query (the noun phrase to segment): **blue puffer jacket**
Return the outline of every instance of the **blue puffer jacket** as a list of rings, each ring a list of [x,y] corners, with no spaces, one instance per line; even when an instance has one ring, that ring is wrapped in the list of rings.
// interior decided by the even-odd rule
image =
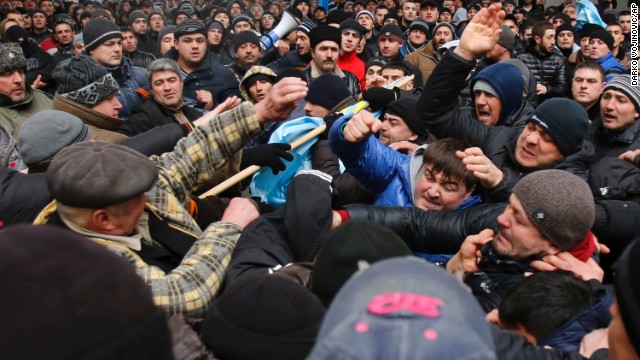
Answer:
[[[602,66],[604,70],[606,75],[605,80],[607,82],[613,78],[617,74],[624,73],[625,69],[618,61],[613,54],[613,52],[611,52],[604,57],[596,61]]]
[[[334,123],[329,134],[329,143],[332,150],[338,156],[345,166],[348,173],[354,176],[360,184],[376,196],[374,205],[395,206],[413,206],[415,185],[420,175],[423,159],[423,154],[427,146],[420,146],[412,155],[404,155],[383,144],[375,136],[370,136],[365,140],[358,143],[347,142],[344,138],[343,129],[347,119],[343,117]],[[480,200],[476,196],[471,196],[457,208],[463,208],[476,203]]]
[[[149,85],[148,80],[145,74],[145,69],[133,66],[132,62],[127,58],[123,57],[121,65],[114,68],[104,67],[112,75],[119,85],[121,89],[115,95],[122,105],[122,109],[118,113],[119,118],[123,119],[127,119],[131,116],[132,112],[142,104],[143,100],[136,92],[137,88],[149,89]]]
[[[553,348],[568,351],[579,351],[581,341],[583,337],[594,330],[607,327],[612,319],[609,309],[613,302],[613,297],[609,291],[596,281],[592,281],[594,305],[590,308],[572,318],[557,329],[544,339],[538,342],[538,346],[549,346]]]

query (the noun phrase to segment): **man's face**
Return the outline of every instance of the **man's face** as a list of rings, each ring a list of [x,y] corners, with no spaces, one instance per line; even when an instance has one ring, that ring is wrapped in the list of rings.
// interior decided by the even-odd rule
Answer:
[[[148,24],[147,20],[143,18],[137,18],[131,25],[131,27],[136,33],[141,34],[145,34],[147,30]]]
[[[561,18],[556,18],[552,20],[552,23],[556,29],[565,23],[564,22]]]
[[[385,80],[385,85],[389,85],[390,84],[394,81],[399,79],[405,76],[404,72],[402,70],[393,68],[385,68],[381,70],[381,75]]]
[[[475,8],[472,8],[468,10],[467,15],[468,20],[471,21],[475,16],[478,12],[479,11]]]
[[[305,2],[301,2],[295,7],[299,10],[300,10],[303,15],[304,16],[306,16],[308,14],[309,10],[309,4]]]
[[[304,105],[303,111],[304,109],[306,116],[317,117],[322,118],[329,114],[330,110],[323,107],[319,105],[308,102]]]
[[[351,53],[355,51],[358,44],[361,38],[360,34],[352,30],[343,30],[341,38],[341,50],[345,53]]]
[[[326,17],[327,16],[325,11],[323,10],[325,9],[318,8],[314,13],[316,20],[320,22],[324,20]]]
[[[165,23],[163,17],[159,14],[153,14],[150,18],[149,22],[149,26],[152,32],[157,33],[164,27]]]
[[[563,156],[552,138],[543,128],[532,122],[528,122],[516,142],[515,155],[516,162],[524,168],[529,169],[544,167],[548,167],[563,158]]]
[[[505,5],[505,12],[508,14],[512,14],[515,9],[515,5],[514,5],[510,3]]]
[[[590,42],[590,38],[585,36],[583,37],[582,37],[580,41],[581,53],[584,58],[589,58],[590,52],[590,46],[589,48]]]
[[[37,7],[34,1],[32,0],[25,0],[23,3],[23,8],[28,11],[34,10]]]
[[[378,76],[382,76],[382,67],[377,65],[372,65],[366,70],[365,77],[365,81],[368,89],[370,82],[374,77]]]
[[[557,37],[557,42],[558,48],[563,49],[570,49],[573,47],[574,39],[574,35],[572,31],[565,30],[560,32]]]
[[[573,6],[566,6],[564,10],[564,13],[568,15],[571,19],[575,19],[576,17],[576,8]]]
[[[581,68],[576,71],[572,80],[572,86],[571,88],[573,99],[577,102],[584,106],[590,106],[598,100],[604,88],[605,83],[599,71],[586,68]]]
[[[256,64],[260,57],[260,48],[256,45],[252,43],[244,43],[238,48],[236,52],[236,56],[240,64],[243,68],[247,69]]]
[[[606,43],[599,39],[591,39],[589,43],[589,58],[592,60],[598,60],[608,55],[611,51],[608,47]]]
[[[375,13],[376,23],[379,25],[377,26],[382,26],[384,19],[384,18],[388,13],[389,12],[388,9],[384,8],[379,8],[381,9],[376,9]]]
[[[123,38],[122,44],[123,46],[123,51],[126,53],[132,53],[136,51],[137,47],[137,39],[134,34],[133,32],[125,32],[122,32]]]
[[[122,39],[110,39],[100,45],[90,52],[90,56],[94,61],[100,65],[107,67],[115,67],[120,65],[122,61]]]
[[[32,19],[30,15],[28,14],[23,14],[22,17],[23,17],[23,21],[25,29],[30,29],[32,26]]]
[[[440,26],[434,35],[434,41],[436,45],[438,48],[445,44],[446,43],[453,40],[453,34],[451,30],[446,26]]]
[[[622,92],[615,90],[608,90],[603,93],[600,104],[601,108],[601,115],[603,126],[609,130],[619,130],[627,128],[633,124],[640,115],[631,100]]]
[[[230,22],[229,16],[225,13],[220,13],[215,16],[214,20],[218,21],[223,24],[224,27],[227,28],[229,26]]]
[[[208,32],[207,40],[208,38],[208,43],[211,45],[218,45],[221,43],[223,34],[221,30],[215,28]]]
[[[259,80],[250,86],[248,90],[252,100],[256,103],[263,100],[271,89],[273,85],[272,83],[266,80]]]
[[[185,14],[178,14],[175,21],[176,25],[178,25],[185,20],[189,19],[187,18],[189,17]]]
[[[445,0],[443,3],[443,7],[447,8],[453,13],[455,13],[456,10],[455,3],[453,0]]]
[[[402,17],[405,22],[407,24],[413,21],[417,18],[417,13],[418,7],[417,9],[416,3],[409,1],[405,1],[402,6]]]
[[[237,34],[243,31],[249,31],[251,30],[251,26],[248,22],[244,21],[238,21],[234,26],[234,33]]]
[[[515,16],[517,21],[521,23],[524,21],[525,15],[519,12],[514,14]]]
[[[42,30],[46,28],[47,24],[46,20],[46,16],[41,13],[34,13],[32,17],[32,20],[34,29],[38,30]]]
[[[62,45],[68,45],[72,44],[75,34],[70,25],[63,23],[59,23],[54,28],[54,38]]]
[[[138,8],[142,11],[142,12],[148,16],[151,12],[153,10],[152,6],[148,5],[143,5]]]
[[[375,1],[368,1],[366,5],[366,9],[372,13],[374,13],[374,12],[377,7],[377,2]]]
[[[445,12],[444,12],[439,15],[439,22],[442,22],[451,23],[452,19],[452,17],[451,13]]]
[[[390,114],[385,114],[380,131],[379,139],[383,144],[388,145],[402,141],[412,141],[416,140],[418,136],[410,129],[402,118],[398,116]]]
[[[160,51],[162,55],[166,54],[170,49],[174,48],[174,35],[175,34],[172,33],[165,35],[160,43]]]
[[[499,230],[492,241],[493,247],[499,254],[521,260],[537,255],[555,254],[559,251],[554,247],[550,243],[531,222],[520,201],[513,193],[509,198],[509,204],[505,210],[497,219]]]
[[[20,27],[25,28],[25,24],[23,16],[20,14],[9,13],[8,15],[7,13],[6,19],[10,19],[15,21]]]
[[[117,97],[113,94],[92,107],[90,108],[95,111],[110,117],[118,118],[118,113],[122,107],[122,106]]]
[[[82,43],[78,43],[74,45],[73,46],[73,52],[75,56],[78,56],[82,54],[84,50],[84,44]]]
[[[410,42],[416,45],[420,45],[425,43],[427,39],[426,34],[422,31],[418,29],[416,29],[410,31],[408,38]]]
[[[380,54],[384,57],[388,59],[394,58],[399,52],[400,48],[402,44],[393,38],[387,37],[379,39],[379,44]]]
[[[606,31],[610,33],[613,36],[614,40],[614,48],[618,48],[621,43],[624,39],[624,35],[622,31],[622,28],[616,24],[612,25],[607,26]]]
[[[395,2],[392,0],[384,0],[384,5],[389,9],[394,9],[396,6]]]
[[[498,97],[491,94],[487,92],[480,90],[475,90],[474,93],[475,99],[475,103],[476,115],[479,121],[485,124],[490,125],[496,125],[499,120],[501,113],[501,101]]]
[[[241,6],[237,3],[233,3],[230,9],[230,13],[231,17],[234,17],[238,15],[242,12]]]
[[[542,38],[535,36],[536,46],[538,50],[550,54],[552,53],[555,45],[555,29],[547,29],[544,34]]]
[[[296,34],[296,50],[298,54],[302,56],[308,54],[310,50],[310,40],[307,34],[302,31],[297,31]]]
[[[151,78],[151,88],[154,100],[161,105],[170,109],[178,109],[182,104],[183,82],[179,74],[172,71],[163,70],[154,72]]]
[[[174,45],[178,51],[179,55],[179,59],[183,60],[186,64],[194,65],[200,63],[204,58],[206,54],[207,41],[204,35],[196,33],[196,34],[181,35],[179,39],[176,40]]]
[[[434,210],[438,211],[447,210],[453,210],[470,196],[473,189],[467,189],[463,180],[446,179],[442,173],[433,173],[431,164],[424,164],[421,170],[422,173],[415,186],[414,199],[414,206],[423,210]]]
[[[49,1],[41,1],[40,4],[40,8],[45,12],[48,17],[52,16],[55,12],[55,8],[53,2]]]
[[[320,73],[326,73],[334,71],[339,54],[339,45],[332,41],[323,41],[318,44],[311,51],[313,60]]]
[[[503,23],[503,25],[507,26],[516,36],[519,34],[519,29],[517,25],[514,21],[510,20],[505,20]]]
[[[140,218],[144,211],[146,200],[146,195],[144,194],[117,205],[119,210],[120,211],[108,213],[111,224],[115,229],[111,233],[111,235],[128,236],[134,234]]]
[[[262,24],[265,29],[271,29],[273,26],[275,20],[274,19],[272,15],[266,14],[262,16]]]
[[[7,96],[14,102],[18,102],[24,100],[26,95],[25,90],[25,77],[23,69],[16,69],[0,74],[0,93],[1,93]]]
[[[365,28],[366,32],[368,32],[372,30],[374,26],[374,24],[373,20],[370,16],[365,14],[361,14],[357,19],[358,23]]]
[[[623,34],[627,34],[630,33],[631,29],[631,15],[623,15],[619,17],[619,22],[622,27],[622,30]]]
[[[421,16],[421,17],[424,21],[430,24],[432,24],[436,22],[439,16],[439,12],[437,7],[430,5],[425,6],[427,7],[421,8],[420,12]]]

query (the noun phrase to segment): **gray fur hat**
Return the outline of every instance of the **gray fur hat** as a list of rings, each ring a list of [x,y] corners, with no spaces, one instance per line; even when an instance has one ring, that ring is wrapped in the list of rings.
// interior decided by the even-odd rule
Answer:
[[[21,48],[18,44],[14,43],[5,43],[0,45],[0,73],[5,73],[12,70],[19,69],[26,69],[27,65],[26,59]]]

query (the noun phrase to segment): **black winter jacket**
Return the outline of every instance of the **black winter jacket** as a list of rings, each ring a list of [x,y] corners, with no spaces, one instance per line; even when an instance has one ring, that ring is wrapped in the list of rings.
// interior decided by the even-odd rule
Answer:
[[[568,94],[569,86],[567,82],[565,61],[566,63],[566,58],[556,48],[552,54],[542,53],[528,46],[527,51],[517,54],[517,58],[523,62],[534,74],[538,84],[542,84],[548,88],[547,94],[540,96],[541,100],[553,97],[563,97]]]
[[[276,60],[266,65],[270,69],[277,73],[287,68],[295,68],[302,69],[306,67],[311,60],[311,55],[310,53],[304,56],[300,56],[297,52],[297,50],[293,50],[285,53],[284,56],[280,57]]]
[[[346,77],[341,78],[345,83],[346,86],[352,96],[358,95],[361,91],[358,78],[352,73],[343,69],[342,71]],[[314,79],[311,74],[312,69],[310,65],[302,71],[307,80],[308,83],[311,83]]]
[[[152,98],[150,98],[142,104],[139,108],[135,110],[130,119],[122,124],[117,131],[128,136],[133,136],[147,131],[153,128],[160,126],[177,123],[173,115],[173,112],[161,106]],[[182,111],[189,121],[195,121],[203,115],[198,111],[188,106],[183,106]]]
[[[475,64],[459,57],[454,53],[450,53],[439,62],[427,83],[419,101],[418,109],[422,119],[426,122],[428,130],[437,138],[455,137],[469,141],[474,146],[480,147],[488,158],[503,171],[504,178],[497,186],[485,195],[495,201],[506,201],[516,183],[523,177],[529,173],[540,169],[525,169],[518,164],[515,158],[515,146],[520,133],[517,129],[503,126],[491,126],[483,124],[472,117],[471,112],[460,109],[457,105],[457,95],[463,87],[466,75]],[[593,147],[589,142],[585,141],[580,151],[557,162],[548,168],[564,170],[580,176],[586,181],[588,173],[588,164],[591,160],[593,153]]]

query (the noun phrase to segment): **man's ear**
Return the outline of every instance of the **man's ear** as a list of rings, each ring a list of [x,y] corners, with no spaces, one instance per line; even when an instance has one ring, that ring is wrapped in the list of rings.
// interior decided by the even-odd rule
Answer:
[[[89,220],[90,222],[87,227],[91,230],[94,230],[98,232],[101,232],[113,230],[115,227],[111,223],[110,214],[104,209],[97,209],[92,212]]]
[[[473,185],[470,189],[469,188],[465,194],[464,199],[465,200],[467,200],[473,193],[475,191],[476,185]]]
[[[533,38],[536,44],[541,44],[541,38],[538,36],[533,36]]]

